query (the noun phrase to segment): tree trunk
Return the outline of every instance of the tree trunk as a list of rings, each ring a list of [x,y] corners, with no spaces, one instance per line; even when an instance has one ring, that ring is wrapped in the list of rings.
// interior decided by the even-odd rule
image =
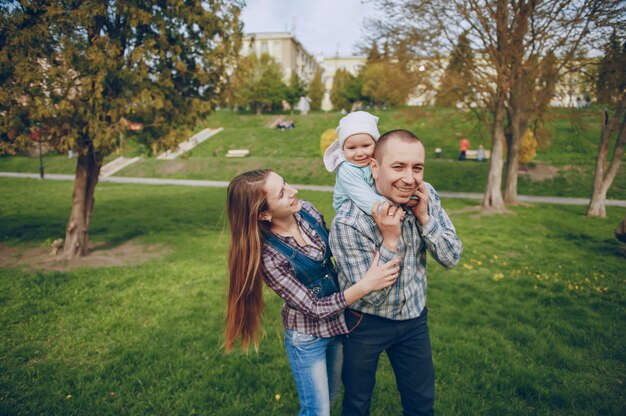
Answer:
[[[504,107],[502,98],[499,98],[496,105],[493,130],[492,135],[492,144],[491,155],[489,161],[489,171],[487,183],[482,203],[482,211],[501,213],[506,212],[506,208],[503,200],[501,187],[502,183],[503,161],[504,125]]]
[[[609,119],[608,111],[604,111],[603,122],[593,184],[593,189],[586,215],[589,217],[606,217],[606,212],[605,205],[606,195],[619,169],[624,150],[624,145],[626,141],[626,94],[623,94],[614,115]],[[616,130],[618,131],[613,157],[607,169],[607,161],[610,140]]]
[[[518,188],[520,151],[522,140],[528,125],[528,117],[521,109],[517,108],[517,104],[512,103],[510,111],[512,112],[511,117],[511,138],[508,144],[506,174],[504,196],[504,200],[507,205],[514,205],[518,203]]]
[[[84,256],[88,253],[88,248],[90,219],[95,201],[94,194],[103,160],[102,154],[94,151],[93,145],[90,141],[88,147],[79,152],[76,170],[71,213],[66,229],[66,236],[64,245],[63,256],[68,259]]]

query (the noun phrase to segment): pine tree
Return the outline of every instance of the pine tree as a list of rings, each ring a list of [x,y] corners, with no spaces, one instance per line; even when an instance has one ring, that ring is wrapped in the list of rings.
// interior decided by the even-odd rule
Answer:
[[[103,159],[118,146],[126,125],[122,120],[142,123],[145,127],[136,138],[155,150],[174,143],[182,136],[176,129],[181,126],[194,126],[196,120],[204,118],[217,102],[225,86],[226,70],[234,64],[241,42],[240,3],[236,1],[208,2],[193,0],[182,2],[161,2],[145,1],[123,2],[110,0],[33,2],[13,1],[4,1],[0,7],[1,30],[0,43],[0,111],[3,115],[0,125],[4,141],[28,141],[31,126],[40,125],[42,137],[59,150],[73,149],[77,158],[72,207],[66,230],[64,256],[68,258],[86,255],[90,220],[94,205],[94,193]]]
[[[609,41],[605,47],[605,53],[601,60],[598,72],[598,77],[596,83],[596,91],[598,102],[604,104],[613,104],[617,102],[626,87],[626,40],[621,47],[616,31],[613,31]]]
[[[454,49],[451,53],[448,65],[441,80],[439,90],[436,97],[436,105],[443,107],[454,107],[458,101],[466,101],[472,98],[472,73],[474,65],[473,58],[473,54],[467,32],[463,32],[459,37]]]

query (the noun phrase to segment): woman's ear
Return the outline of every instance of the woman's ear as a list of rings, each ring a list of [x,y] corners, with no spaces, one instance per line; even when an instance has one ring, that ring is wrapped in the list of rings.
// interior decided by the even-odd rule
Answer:
[[[261,221],[267,221],[271,223],[271,216],[269,212],[268,211],[264,211],[260,213],[259,212],[258,219]]]

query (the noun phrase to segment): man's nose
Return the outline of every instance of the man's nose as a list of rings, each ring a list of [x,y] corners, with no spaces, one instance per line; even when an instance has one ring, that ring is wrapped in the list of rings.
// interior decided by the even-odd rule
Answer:
[[[407,170],[403,176],[403,181],[407,184],[411,184],[411,185],[416,183],[416,178],[415,178],[412,170],[409,170],[408,172]]]

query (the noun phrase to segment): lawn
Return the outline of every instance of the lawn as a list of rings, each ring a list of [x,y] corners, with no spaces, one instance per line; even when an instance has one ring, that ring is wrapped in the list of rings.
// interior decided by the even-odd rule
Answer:
[[[92,241],[114,247],[130,241],[163,248],[161,257],[136,266],[81,268],[68,271],[30,271],[26,268],[0,268],[0,415],[94,415],[292,415],[298,413],[297,397],[282,344],[279,298],[267,290],[264,335],[259,353],[236,352],[226,357],[221,349],[227,283],[226,270],[227,230],[224,189],[182,187],[99,184],[90,234]],[[446,270],[429,260],[429,317],[437,380],[436,413],[442,415],[625,415],[626,334],[626,246],[614,239],[613,230],[626,213],[626,209],[608,207],[608,219],[588,219],[580,206],[524,205],[511,208],[511,215],[481,217],[474,201],[443,200],[464,245],[463,261],[454,269]],[[17,250],[48,245],[53,238],[62,237],[71,204],[72,183],[0,178],[0,242]],[[387,359],[380,361],[372,415],[401,415],[399,399]],[[301,196],[313,202],[329,220],[333,217],[330,193],[302,192]]]
[[[332,185],[335,177],[324,169],[319,148],[319,138],[324,130],[335,127],[342,115],[335,113],[314,112],[306,116],[285,115],[295,121],[296,129],[282,131],[265,127],[276,115],[255,115],[234,113],[228,110],[222,110],[214,113],[194,130],[198,131],[207,127],[224,127],[224,131],[211,138],[177,160],[163,161],[149,156],[119,172],[116,176],[126,176],[229,180],[237,174],[255,168],[269,167],[290,178],[292,183],[303,184]],[[583,197],[590,197],[599,135],[600,112],[596,109],[552,109],[546,116],[545,124],[539,129],[540,146],[531,168],[543,168],[552,173],[542,176],[522,174],[519,180],[519,193],[529,195]],[[379,130],[383,132],[395,128],[406,128],[416,133],[425,143],[427,150],[426,176],[440,191],[459,192],[484,192],[489,164],[473,161],[456,161],[459,137],[464,136],[469,138],[474,149],[481,143],[490,147],[489,131],[474,119],[471,113],[454,110],[411,107],[380,111]],[[39,158],[3,157],[0,161],[0,171],[39,172]],[[48,154],[43,158],[47,173],[73,173],[75,161],[63,155]],[[622,166],[608,194],[610,199],[626,199],[626,170]],[[245,148],[250,150],[250,157],[239,159],[228,159],[223,156],[229,149]],[[129,156],[140,154],[142,149],[128,141],[128,145],[119,153]],[[442,147],[442,159],[434,159],[435,147]]]

